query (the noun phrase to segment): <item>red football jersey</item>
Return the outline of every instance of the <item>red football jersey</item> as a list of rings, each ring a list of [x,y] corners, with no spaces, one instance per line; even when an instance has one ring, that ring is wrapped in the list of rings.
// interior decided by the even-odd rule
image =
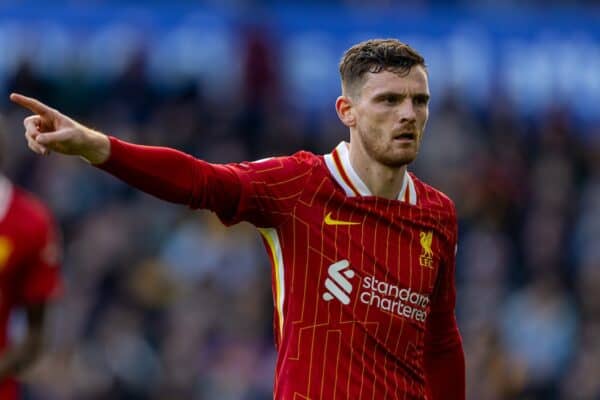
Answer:
[[[5,178],[0,175],[0,357],[7,345],[7,325],[11,311],[16,307],[45,302],[56,293],[59,282],[59,250],[55,226],[48,212],[41,203],[30,195],[15,187]],[[0,383],[0,400],[17,399],[17,385],[12,379]]]
[[[228,166],[239,178],[243,186],[235,211],[214,209],[227,224],[245,220],[259,227],[272,262],[277,347],[279,353],[276,372],[275,399],[422,399],[426,397],[423,358],[428,316],[433,312],[453,312],[455,304],[454,268],[457,223],[453,204],[447,197],[406,172],[397,201],[374,197],[351,166],[346,143],[341,143],[332,153],[321,157],[303,151],[293,156]]]
[[[274,396],[276,400],[426,399],[430,393],[437,399],[464,399],[464,357],[454,315],[455,299],[454,277],[457,225],[454,204],[444,195],[406,172],[398,199],[390,200],[373,196],[350,164],[347,144],[343,142],[330,154],[319,156],[307,152],[249,163],[219,165],[207,163],[172,149],[133,145],[111,138],[111,158],[100,167],[139,188],[166,200],[215,211],[226,224],[248,221],[258,227],[272,262],[275,333],[278,352]]]

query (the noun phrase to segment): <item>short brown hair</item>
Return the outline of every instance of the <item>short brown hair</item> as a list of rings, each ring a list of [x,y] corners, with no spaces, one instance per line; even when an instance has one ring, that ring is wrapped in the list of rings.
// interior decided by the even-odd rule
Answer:
[[[372,39],[357,44],[348,49],[345,53],[339,65],[340,77],[341,75],[342,88],[346,90],[356,86],[356,84],[361,82],[365,72],[378,73],[384,70],[404,75],[408,74],[415,65],[419,65],[426,69],[425,60],[418,52],[406,44],[394,39]]]

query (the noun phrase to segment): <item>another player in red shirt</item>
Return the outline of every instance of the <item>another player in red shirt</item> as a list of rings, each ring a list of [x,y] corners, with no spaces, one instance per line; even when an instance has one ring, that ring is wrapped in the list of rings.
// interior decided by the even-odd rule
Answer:
[[[59,284],[59,247],[57,243],[57,230],[49,212],[40,201],[11,183],[4,175],[0,174],[0,400],[15,400],[19,398],[18,387],[15,377],[33,364],[40,355],[43,345],[46,305],[56,292]],[[21,343],[8,343],[7,330],[10,315],[16,308],[23,308],[26,314],[27,330]],[[0,142],[0,152],[3,150]]]
[[[428,115],[429,94],[428,79],[423,58],[411,48],[396,40],[373,40],[357,44],[346,52],[340,65],[343,92],[336,102],[337,115],[350,131],[350,143],[341,142],[331,153],[321,156],[305,152],[249,163],[220,165],[207,163],[172,149],[134,145],[93,131],[35,100],[14,93],[11,99],[37,113],[25,120],[26,136],[31,149],[42,154],[52,151],[78,155],[136,187],[167,200],[215,211],[227,225],[246,220],[258,227],[271,258],[275,312],[275,330],[278,354],[274,392],[275,399],[448,399],[465,399],[465,366],[462,345],[455,318],[455,288],[454,279],[457,224],[453,203],[443,194],[417,179],[406,167],[416,158]]]

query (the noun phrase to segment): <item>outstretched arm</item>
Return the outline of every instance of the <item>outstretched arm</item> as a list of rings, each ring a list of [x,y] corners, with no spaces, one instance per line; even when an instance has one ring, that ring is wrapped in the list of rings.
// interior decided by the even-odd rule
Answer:
[[[103,169],[127,183],[145,192],[171,202],[188,205],[193,208],[207,208],[218,212],[220,216],[228,216],[234,214],[241,195],[241,184],[238,175],[225,165],[213,164],[197,159],[192,156],[174,149],[164,147],[137,145],[109,137],[110,157],[97,167]]]
[[[24,119],[25,134],[29,148],[36,153],[45,155],[52,151],[63,154],[80,156],[92,164],[114,175],[132,186],[165,200],[198,208],[208,208],[227,214],[233,213],[239,197],[239,180],[236,174],[224,166],[211,164],[174,149],[131,144],[108,136],[87,127],[35,99],[13,93],[10,97],[12,101],[36,113]],[[208,187],[212,190],[201,190]]]
[[[215,211],[225,223],[231,224],[244,220],[259,226],[277,226],[291,212],[316,159],[307,153],[299,153],[290,157],[277,157],[252,163],[226,164],[212,164],[170,148],[138,145],[125,142],[90,129],[35,99],[17,94],[11,94],[11,100],[35,113],[24,120],[26,138],[30,149],[39,154],[47,154],[51,151],[69,155],[77,155],[131,185],[152,195],[168,201],[187,205],[194,208],[203,208]]]

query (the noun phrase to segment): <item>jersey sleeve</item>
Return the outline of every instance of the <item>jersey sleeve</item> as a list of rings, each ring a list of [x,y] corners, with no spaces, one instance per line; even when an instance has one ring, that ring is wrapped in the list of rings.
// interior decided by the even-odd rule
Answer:
[[[21,302],[26,305],[46,302],[58,294],[61,285],[60,278],[60,271],[61,249],[58,229],[49,213],[44,209],[34,217],[32,226],[33,232],[31,243],[31,255],[30,260],[22,271],[21,282]]]
[[[292,212],[295,205],[303,190],[305,182],[311,171],[311,153],[301,152],[292,156],[286,157],[276,157],[254,162],[226,165],[225,167],[236,175],[240,186],[240,196],[230,214],[218,213],[222,221],[227,225],[243,221],[247,221],[259,227],[275,227],[282,223]]]
[[[272,158],[254,162],[223,164],[215,164],[207,162],[171,148],[139,145],[128,143],[110,136],[111,152],[109,159],[98,167],[114,175],[125,182],[152,195],[168,201],[187,205],[193,208],[208,209],[216,213],[223,222],[228,225],[243,221],[247,221],[259,227],[274,227],[281,223],[290,214],[317,157],[307,152],[300,152],[292,156]]]

